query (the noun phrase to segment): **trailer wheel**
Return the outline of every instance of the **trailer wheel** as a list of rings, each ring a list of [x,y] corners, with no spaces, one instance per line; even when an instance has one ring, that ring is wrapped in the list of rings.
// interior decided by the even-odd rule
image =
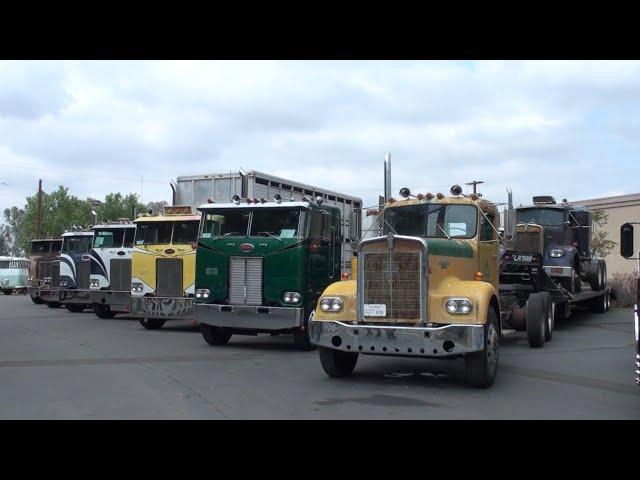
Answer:
[[[93,303],[93,311],[98,318],[105,319],[109,319],[114,318],[117,312],[111,311],[110,307],[97,303]]]
[[[526,305],[526,329],[529,344],[531,348],[539,348],[544,345],[546,325],[550,306],[549,292],[539,292],[530,295]]]
[[[295,329],[293,332],[293,336],[295,345],[302,350],[306,351],[310,351],[316,348],[311,342],[310,336],[309,325],[312,320],[315,316],[315,304],[311,308],[306,311],[303,327],[303,329]]]
[[[76,313],[82,312],[86,307],[86,305],[82,304],[66,304],[65,306],[69,312]]]
[[[41,297],[30,295],[31,299],[34,304],[41,304],[45,303],[42,299]]]
[[[140,319],[139,323],[146,329],[152,330],[159,329],[164,325],[165,321],[164,319],[152,318],[143,318],[145,319]]]
[[[497,371],[499,355],[499,338],[496,314],[492,307],[489,310],[484,328],[484,345],[482,351],[470,353],[465,355],[465,359],[466,381],[469,385],[480,388],[487,388],[493,384]]]
[[[232,335],[232,333],[225,329],[220,327],[217,327],[206,324],[201,324],[201,332],[205,341],[210,345],[223,345],[227,344]]]
[[[318,347],[318,350],[321,364],[326,374],[336,378],[348,376],[352,373],[356,365],[358,358],[358,353],[345,352],[324,347]]]
[[[47,301],[45,302],[48,308],[59,308],[63,305],[59,302],[55,301]]]
[[[593,299],[590,303],[590,308],[592,312],[599,313],[605,313],[608,309],[608,295],[606,293],[602,295]]]

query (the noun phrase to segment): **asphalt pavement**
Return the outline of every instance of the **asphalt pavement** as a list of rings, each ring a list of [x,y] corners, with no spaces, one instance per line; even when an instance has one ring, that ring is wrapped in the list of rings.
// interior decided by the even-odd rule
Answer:
[[[634,383],[634,333],[631,310],[612,310],[604,315],[581,311],[555,329],[553,340],[541,349],[530,349],[524,333],[515,333],[502,338],[498,375],[493,386],[485,390],[471,388],[464,383],[464,361],[411,359],[360,355],[354,375],[340,380],[327,377],[320,365],[317,352],[297,351],[290,336],[233,336],[226,347],[207,346],[197,328],[186,321],[167,322],[161,330],[147,331],[135,320],[120,316],[109,320],[98,319],[90,310],[80,313],[33,304],[28,296],[0,296],[0,419],[640,419],[640,390]]]

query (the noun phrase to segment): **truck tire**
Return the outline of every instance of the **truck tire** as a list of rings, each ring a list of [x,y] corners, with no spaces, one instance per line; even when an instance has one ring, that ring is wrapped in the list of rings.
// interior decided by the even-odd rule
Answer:
[[[145,319],[140,319],[139,323],[146,329],[151,330],[159,329],[165,324],[165,320],[164,319],[152,318],[143,318]]]
[[[65,306],[69,312],[76,313],[82,312],[86,307],[86,305],[82,304],[66,304]]]
[[[352,373],[356,365],[358,358],[358,353],[345,352],[324,347],[318,347],[318,350],[321,364],[326,374],[336,378],[348,376]]]
[[[300,349],[304,351],[310,351],[316,348],[311,342],[310,336],[309,325],[310,321],[315,317],[315,304],[312,308],[308,309],[305,313],[304,326],[303,324],[304,329],[295,329],[293,332],[293,336],[295,345]]]
[[[225,329],[221,327],[217,327],[206,324],[201,324],[201,332],[204,339],[209,345],[223,345],[227,344],[232,335],[232,333]]]
[[[487,319],[484,328],[484,343],[482,351],[470,353],[465,355],[466,382],[473,387],[482,388],[487,388],[493,384],[497,371],[499,356],[499,339],[497,317],[493,308],[489,308]]]
[[[605,313],[608,309],[608,305],[609,301],[608,298],[608,294],[604,294],[599,296],[590,301],[589,306],[591,311],[597,313]]]
[[[41,297],[30,295],[31,299],[34,304],[43,304],[44,302]]]
[[[105,319],[109,319],[114,318],[117,313],[110,310],[110,307],[97,303],[93,303],[93,311],[98,318]]]
[[[548,299],[549,305],[547,309],[548,314],[547,315],[547,321],[545,327],[545,332],[544,339],[546,343],[552,340],[554,325],[555,327],[555,310],[554,303],[549,294]]]
[[[538,292],[530,295],[526,305],[526,329],[529,344],[531,348],[539,348],[544,346],[546,325],[549,313],[550,303],[549,292]]]
[[[63,305],[59,302],[55,301],[47,301],[45,302],[48,308],[59,308]]]
[[[593,264],[593,274],[591,275],[590,282],[591,289],[596,291],[604,289],[606,284],[606,266],[605,261],[601,259],[597,259]]]

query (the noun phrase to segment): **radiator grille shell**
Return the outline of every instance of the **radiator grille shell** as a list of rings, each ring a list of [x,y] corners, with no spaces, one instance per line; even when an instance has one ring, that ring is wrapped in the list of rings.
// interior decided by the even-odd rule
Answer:
[[[58,288],[60,285],[60,261],[58,260],[56,261],[51,263],[51,287]]]
[[[76,287],[79,289],[89,289],[90,271],[90,261],[80,261],[76,263]]]
[[[131,259],[110,259],[110,289],[117,291],[130,291],[131,285]]]
[[[233,256],[229,258],[229,303],[233,305],[262,305],[263,267],[263,257],[241,257]]]
[[[164,297],[181,297],[184,295],[183,286],[183,263],[182,259],[176,258],[162,258],[156,260],[156,295]]]

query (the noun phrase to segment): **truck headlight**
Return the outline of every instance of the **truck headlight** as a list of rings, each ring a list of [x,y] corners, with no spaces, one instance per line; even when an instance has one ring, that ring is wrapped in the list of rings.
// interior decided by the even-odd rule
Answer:
[[[564,251],[561,249],[551,249],[550,252],[550,257],[557,258],[563,257],[564,255]]]
[[[331,312],[336,313],[342,310],[343,306],[343,302],[341,298],[337,297],[324,297],[320,302],[320,307],[322,311],[327,312]]]
[[[99,283],[100,283],[98,279],[91,279],[90,282],[90,288],[99,288]]]
[[[131,293],[134,294],[141,294],[143,291],[143,284],[140,282],[132,282],[131,285]]]
[[[284,303],[293,304],[297,304],[301,302],[302,298],[300,294],[296,292],[285,292],[282,297],[282,299]]]
[[[67,287],[68,283],[67,280],[61,280],[60,282],[60,286],[63,287]]]
[[[31,276],[29,276],[27,279],[27,281],[31,282],[35,279]]]
[[[465,298],[451,298],[446,302],[445,306],[448,313],[453,314],[467,314],[471,312],[473,307],[472,303],[469,299]]]
[[[210,294],[210,290],[208,289],[197,289],[195,293],[195,297],[198,299],[205,299],[209,298]]]

